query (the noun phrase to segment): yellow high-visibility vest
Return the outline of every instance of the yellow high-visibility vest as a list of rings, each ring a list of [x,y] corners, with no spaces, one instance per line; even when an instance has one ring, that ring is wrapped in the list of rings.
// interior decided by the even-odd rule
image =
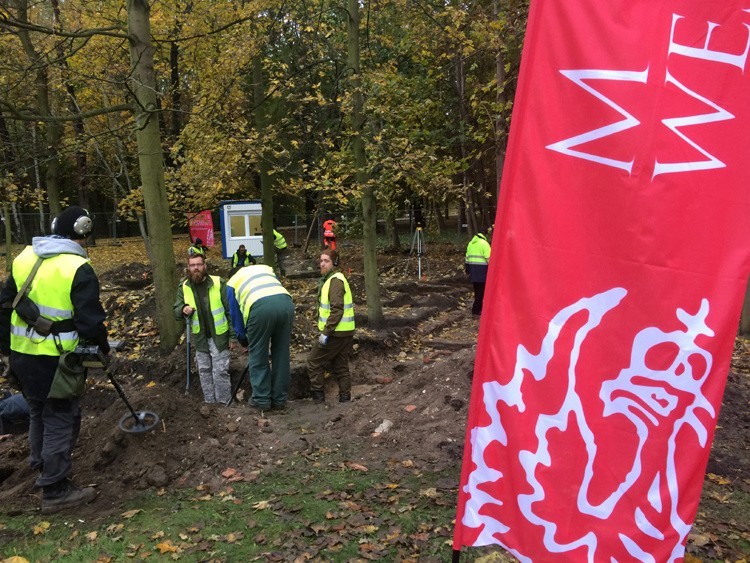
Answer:
[[[38,307],[41,315],[53,321],[61,321],[73,318],[73,306],[70,294],[74,277],[79,267],[89,261],[85,257],[65,253],[45,259],[41,264],[31,284],[28,296]],[[11,318],[11,349],[17,352],[33,355],[59,356],[60,352],[54,340],[58,340],[63,352],[74,351],[79,341],[79,334],[74,330],[44,337],[40,335],[13,311]],[[30,274],[38,258],[31,246],[27,246],[12,264],[12,274],[19,290]]]
[[[221,280],[219,276],[209,276],[213,283],[208,292],[210,309],[217,335],[226,333],[229,329],[229,325],[228,321],[221,298],[220,284]],[[185,304],[197,310],[197,301],[194,292],[185,279],[183,283],[183,292]],[[191,326],[191,330],[193,334],[199,333],[201,329],[200,324],[200,317],[197,313],[192,315],[188,321]]]
[[[344,275],[340,272],[336,272],[328,278],[322,287],[320,294],[319,315],[318,326],[320,331],[323,331],[330,315],[330,303],[329,292],[332,279],[340,279],[344,285],[344,312],[340,321],[336,326],[334,331],[353,331],[355,328],[355,322],[353,300],[351,289]]]
[[[491,251],[491,247],[485,236],[481,234],[477,234],[472,239],[467,246],[465,263],[479,265],[487,265],[489,261]]]
[[[241,269],[228,281],[228,285],[233,288],[238,303],[246,326],[253,303],[264,297],[281,294],[290,295],[277,278],[272,268],[266,265],[251,265]]]
[[[274,229],[273,231],[274,237],[274,245],[277,250],[282,250],[287,248],[287,244],[284,236]]]

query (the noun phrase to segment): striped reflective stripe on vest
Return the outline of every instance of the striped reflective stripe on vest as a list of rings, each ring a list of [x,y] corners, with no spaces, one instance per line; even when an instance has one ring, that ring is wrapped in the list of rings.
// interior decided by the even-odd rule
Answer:
[[[70,295],[74,277],[79,267],[89,261],[85,258],[74,254],[61,254],[44,259],[31,284],[28,296],[37,306],[41,315],[52,321],[65,321],[73,318],[73,307]],[[79,334],[74,330],[53,335],[42,336],[26,323],[13,311],[11,318],[11,349],[17,352],[32,355],[59,356],[60,352],[56,340],[64,351],[73,351],[78,344]],[[29,245],[13,262],[12,274],[17,286],[21,287],[29,275],[38,257]]]
[[[469,264],[486,265],[488,264],[491,250],[490,246],[486,239],[480,235],[475,235],[467,246],[465,263]]]
[[[236,298],[239,304],[245,323],[247,322],[252,305],[257,301],[262,298],[274,295],[289,295],[288,291],[281,284],[270,267],[265,265],[252,265],[241,269],[229,280],[229,285],[234,289]]]
[[[229,325],[222,301],[220,288],[221,280],[219,276],[209,276],[214,284],[208,289],[209,303],[210,307],[215,329],[217,335],[226,333],[229,329]],[[197,301],[194,293],[191,287],[187,285],[187,279],[183,284],[183,294],[185,303],[194,309],[197,309]],[[200,315],[194,314],[189,319],[192,333],[196,334],[200,332]]]

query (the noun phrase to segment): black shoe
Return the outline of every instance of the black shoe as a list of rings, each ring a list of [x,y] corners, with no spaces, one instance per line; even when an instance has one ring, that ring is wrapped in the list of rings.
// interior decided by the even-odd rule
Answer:
[[[282,413],[286,412],[287,408],[287,407],[286,403],[281,404],[277,403],[273,403],[271,407],[271,410],[276,411]]]
[[[350,391],[345,393],[340,393],[339,396],[339,402],[341,403],[346,402],[350,402],[351,400],[351,395]]]
[[[62,482],[44,488],[41,509],[41,514],[50,514],[89,503],[95,499],[97,495],[96,491],[91,487],[80,488],[75,486],[66,479]]]
[[[318,390],[313,389],[312,391],[311,389],[311,395],[314,403],[318,403],[319,404],[325,403],[325,393],[322,389]]]

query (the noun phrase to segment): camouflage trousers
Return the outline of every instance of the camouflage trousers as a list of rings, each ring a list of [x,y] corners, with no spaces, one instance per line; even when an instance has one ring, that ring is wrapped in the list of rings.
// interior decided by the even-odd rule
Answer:
[[[208,339],[209,352],[203,352],[196,350],[196,361],[198,368],[200,381],[204,397],[205,403],[225,403],[229,400],[231,393],[231,382],[229,372],[230,353],[229,348],[220,352],[212,338]]]

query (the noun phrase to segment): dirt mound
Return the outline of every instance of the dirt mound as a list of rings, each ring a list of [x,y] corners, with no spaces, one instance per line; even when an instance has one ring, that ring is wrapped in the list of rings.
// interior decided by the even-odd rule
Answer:
[[[253,480],[268,466],[293,455],[307,455],[321,448],[339,452],[343,460],[354,460],[372,466],[396,460],[409,466],[437,468],[456,465],[461,455],[478,323],[468,314],[469,284],[456,282],[454,266],[445,269],[446,278],[421,282],[383,273],[382,288],[387,327],[376,330],[366,327],[362,272],[356,265],[358,256],[350,250],[348,258],[359,327],[351,362],[354,401],[338,404],[336,384],[330,381],[326,406],[312,404],[303,360],[315,335],[315,279],[302,276],[284,282],[296,301],[297,319],[292,340],[292,382],[287,413],[261,415],[247,406],[248,385],[241,386],[237,401],[229,407],[203,404],[194,367],[189,395],[185,393],[186,363],[185,343],[163,358],[138,335],[153,330],[151,318],[154,309],[150,272],[144,264],[130,263],[101,276],[104,300],[114,331],[128,331],[130,346],[109,365],[134,410],[156,412],[161,420],[155,428],[143,434],[126,434],[117,425],[130,412],[101,371],[90,370],[88,390],[82,401],[84,413],[81,435],[73,455],[75,482],[96,485],[100,497],[82,511],[91,517],[118,510],[126,500],[144,490],[172,487],[192,487],[202,483],[217,488],[226,483],[220,474],[230,467],[238,479]],[[16,435],[0,443],[0,502],[12,512],[34,510],[38,505],[38,492],[32,487],[36,476],[27,468],[28,448],[25,435]],[[244,374],[246,356],[236,352],[230,365],[234,383]],[[306,272],[311,259],[302,256],[294,271]],[[404,256],[392,256],[398,268],[404,264]]]

